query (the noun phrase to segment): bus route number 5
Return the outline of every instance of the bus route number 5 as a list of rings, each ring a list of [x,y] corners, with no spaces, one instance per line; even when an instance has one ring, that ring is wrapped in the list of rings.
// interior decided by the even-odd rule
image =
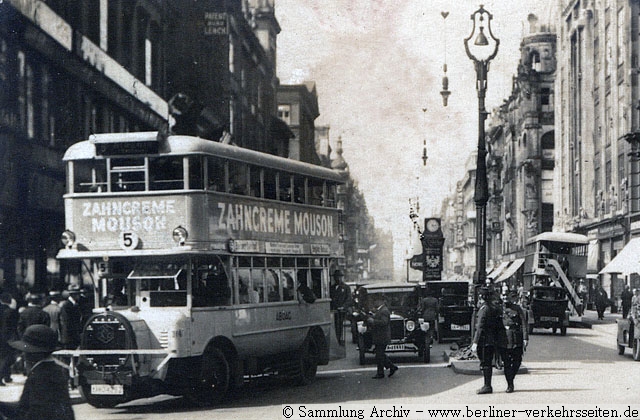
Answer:
[[[137,248],[139,241],[138,235],[134,232],[127,232],[121,231],[119,237],[119,244],[122,249],[127,250],[132,250]]]

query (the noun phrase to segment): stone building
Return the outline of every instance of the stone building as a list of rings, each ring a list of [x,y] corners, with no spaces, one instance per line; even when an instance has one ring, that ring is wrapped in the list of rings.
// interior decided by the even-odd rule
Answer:
[[[554,137],[554,96],[556,35],[551,25],[540,25],[536,16],[528,15],[529,28],[521,43],[521,56],[513,82],[512,93],[494,113],[489,124],[491,128],[487,140],[490,151],[488,159],[490,194],[487,223],[488,235],[496,244],[493,255],[497,260],[512,259],[522,254],[527,240],[540,233],[553,230],[553,205]]]

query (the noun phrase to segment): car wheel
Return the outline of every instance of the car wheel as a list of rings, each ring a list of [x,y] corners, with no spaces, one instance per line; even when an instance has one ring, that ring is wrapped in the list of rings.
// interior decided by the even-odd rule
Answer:
[[[617,346],[618,348],[618,353],[619,355],[623,355],[625,352],[625,346],[623,345],[619,345]]]
[[[561,336],[566,336],[567,328],[566,326],[562,326],[561,328],[560,326],[560,332]]]
[[[359,359],[359,365],[364,365],[365,363],[365,356],[366,358],[365,348],[364,337],[361,335],[359,335],[358,338]]]
[[[640,339],[634,339],[633,352],[633,359],[636,361],[640,361]]]

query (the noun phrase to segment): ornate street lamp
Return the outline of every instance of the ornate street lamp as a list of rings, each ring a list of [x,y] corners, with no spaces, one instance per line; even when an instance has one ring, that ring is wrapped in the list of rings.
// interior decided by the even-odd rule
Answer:
[[[481,4],[479,9],[472,14],[473,28],[471,34],[464,41],[465,49],[468,56],[474,63],[476,74],[476,85],[478,100],[478,130],[477,163],[474,199],[476,206],[476,270],[473,281],[476,286],[484,284],[486,279],[486,206],[488,199],[488,189],[486,160],[485,121],[488,114],[485,108],[485,97],[487,86],[487,76],[490,61],[497,55],[499,44],[499,39],[495,38],[491,30],[491,21],[493,17]],[[474,295],[475,302],[477,302],[477,286]],[[473,44],[468,43],[473,38]]]

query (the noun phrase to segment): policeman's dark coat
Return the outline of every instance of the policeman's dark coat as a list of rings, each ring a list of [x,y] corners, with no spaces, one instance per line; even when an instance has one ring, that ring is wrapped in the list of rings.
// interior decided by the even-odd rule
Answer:
[[[507,302],[504,306],[502,317],[504,328],[504,333],[501,337],[499,344],[499,347],[510,349],[524,346],[524,340],[528,340],[528,332],[526,326],[526,318],[523,310],[518,304]]]
[[[493,303],[484,302],[477,314],[476,328],[473,342],[477,344],[479,347],[488,346],[496,346],[504,333],[504,330],[502,322],[502,307]]]

